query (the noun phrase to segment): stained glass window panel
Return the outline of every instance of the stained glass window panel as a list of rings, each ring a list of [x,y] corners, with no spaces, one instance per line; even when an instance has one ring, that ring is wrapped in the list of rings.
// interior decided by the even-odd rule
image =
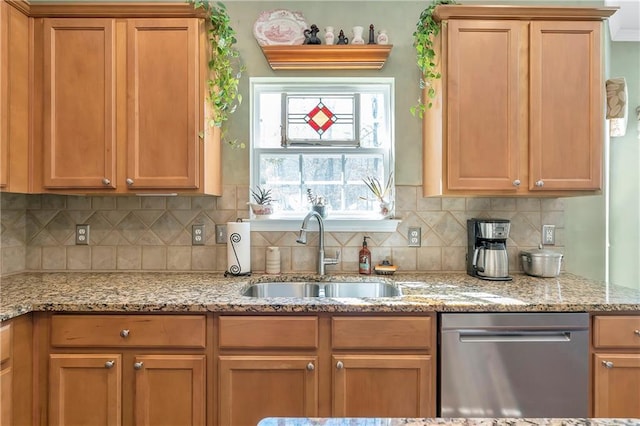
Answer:
[[[354,113],[355,115],[355,96],[340,96],[288,95],[286,100],[287,106],[287,139],[292,142],[299,141],[313,142],[330,141],[349,141],[354,142],[356,138]]]

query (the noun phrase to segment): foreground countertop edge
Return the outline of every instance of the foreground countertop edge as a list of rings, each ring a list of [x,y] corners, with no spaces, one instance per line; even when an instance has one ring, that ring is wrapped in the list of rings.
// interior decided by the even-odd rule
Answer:
[[[438,425],[473,426],[600,426],[628,426],[640,424],[640,419],[632,418],[301,418],[269,417],[261,420],[257,426],[434,426]]]
[[[31,312],[120,312],[124,313],[147,312],[290,313],[413,313],[448,312],[640,312],[640,290],[617,288],[611,290],[603,284],[570,274],[564,274],[552,280],[525,276],[514,276],[513,282],[503,283],[485,281],[470,277],[463,273],[426,273],[398,274],[391,277],[347,275],[332,275],[321,277],[310,274],[255,275],[251,277],[226,277],[217,273],[128,272],[27,272],[2,278],[0,289],[0,322]],[[240,291],[250,283],[268,280],[287,281],[302,279],[316,281],[348,280],[353,281],[390,280],[403,287],[405,294],[398,298],[357,299],[341,298],[310,298],[306,299],[278,298],[261,299],[242,296]]]

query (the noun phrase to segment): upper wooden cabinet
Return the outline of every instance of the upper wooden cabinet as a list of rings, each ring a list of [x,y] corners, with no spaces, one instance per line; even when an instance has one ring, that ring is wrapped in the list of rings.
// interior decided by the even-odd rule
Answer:
[[[17,192],[29,192],[29,186],[29,75],[29,38],[30,28],[29,19],[22,11],[15,8],[13,3],[9,3],[3,0],[0,4],[0,191]]]
[[[36,157],[35,164],[42,164],[41,173],[35,180],[35,191],[74,193],[203,193],[219,195],[221,190],[219,133],[205,128],[205,106],[204,97],[206,73],[205,33],[203,20],[197,17],[128,18],[115,14],[111,19],[108,11],[100,17],[74,15],[74,5],[52,11],[56,16],[63,15],[65,10],[73,17],[39,18],[35,20],[35,60],[36,92],[41,85],[42,108],[36,110],[36,123],[38,114],[42,114],[42,129],[36,124],[35,141],[42,140],[41,158]]]
[[[604,119],[601,44],[601,19],[612,14],[615,9],[458,6],[438,6],[436,16],[444,25],[441,34],[435,41],[442,79],[434,82],[437,95],[432,107],[426,111],[423,123],[423,195],[564,195],[594,192],[601,189],[603,125]]]

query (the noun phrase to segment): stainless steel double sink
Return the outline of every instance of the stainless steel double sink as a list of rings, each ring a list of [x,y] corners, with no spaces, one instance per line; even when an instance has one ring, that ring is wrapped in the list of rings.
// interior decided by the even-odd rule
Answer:
[[[333,282],[294,281],[290,282],[271,282],[253,283],[243,290],[242,295],[244,296],[261,298],[272,297],[291,297],[295,298],[322,297],[342,298],[346,297],[357,298],[393,297],[402,296],[402,291],[395,283],[372,281],[343,282],[345,281]]]

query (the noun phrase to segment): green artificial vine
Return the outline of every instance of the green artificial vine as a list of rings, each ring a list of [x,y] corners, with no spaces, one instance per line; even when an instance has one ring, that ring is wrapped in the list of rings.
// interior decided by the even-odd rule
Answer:
[[[435,21],[433,17],[433,12],[438,5],[447,4],[457,4],[455,0],[432,0],[432,2],[421,14],[419,20],[416,25],[416,29],[413,34],[415,47],[417,55],[417,66],[421,70],[420,89],[427,88],[427,95],[428,99],[426,105],[422,98],[418,98],[418,103],[410,108],[412,115],[417,115],[422,118],[427,107],[431,109],[432,103],[431,99],[435,97],[436,93],[432,83],[433,80],[441,78],[441,74],[437,71],[436,64],[435,51],[433,43],[436,36],[440,33],[441,27],[440,23]]]
[[[221,2],[215,2],[208,0],[187,0],[195,9],[202,8],[206,13],[207,40],[209,45],[208,65],[209,75],[207,82],[207,100],[211,108],[211,116],[207,120],[209,126],[221,127],[221,138],[233,147],[245,148],[245,144],[234,140],[230,141],[225,139],[225,133],[222,128],[224,124],[237,109],[242,101],[242,96],[239,92],[239,81],[245,69],[240,60],[239,52],[234,46],[236,42],[236,31],[230,26],[231,21],[225,5]]]

